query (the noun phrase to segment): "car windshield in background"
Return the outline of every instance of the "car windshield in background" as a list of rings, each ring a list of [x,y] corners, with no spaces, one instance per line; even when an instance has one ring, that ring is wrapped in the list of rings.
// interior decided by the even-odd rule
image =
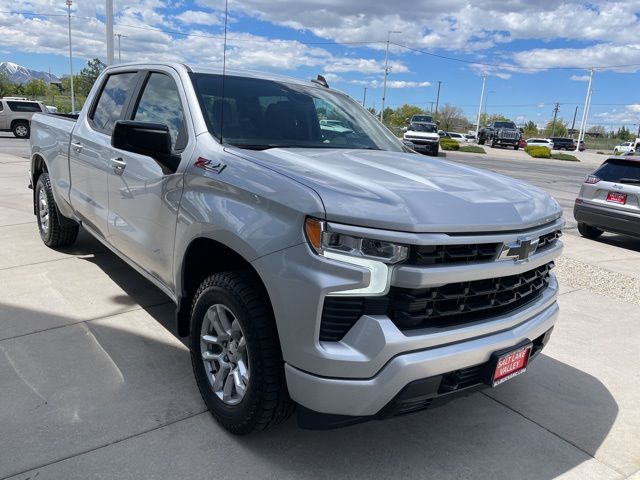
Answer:
[[[611,182],[630,183],[640,181],[640,162],[618,159],[613,159],[608,161],[593,174],[602,180]]]
[[[433,119],[431,116],[421,115],[415,115],[411,118],[411,122],[433,123]]]
[[[514,123],[510,122],[495,122],[494,126],[496,127],[494,128],[503,128],[514,129],[516,128]]]
[[[7,106],[8,104],[9,109],[15,112],[42,112],[40,104],[33,102],[9,101],[7,101]]]
[[[434,124],[412,123],[409,128],[408,130],[413,131],[417,131],[433,133],[437,133],[437,126]]]
[[[226,76],[224,80],[224,97],[222,93],[222,76],[215,74],[191,74],[194,84],[208,127],[212,134],[224,142],[241,148],[258,149],[297,147],[306,148],[340,148],[403,151],[403,144],[377,121],[375,117],[346,95],[321,87],[246,77]]]

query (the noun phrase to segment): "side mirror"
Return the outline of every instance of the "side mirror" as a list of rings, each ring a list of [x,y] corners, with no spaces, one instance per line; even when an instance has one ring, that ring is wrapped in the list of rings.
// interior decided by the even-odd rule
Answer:
[[[171,147],[171,138],[168,126],[163,124],[145,122],[129,121],[117,121],[114,126],[111,139],[111,143],[112,147],[129,152],[151,157],[172,174],[176,171],[179,163],[179,156],[172,154]]]

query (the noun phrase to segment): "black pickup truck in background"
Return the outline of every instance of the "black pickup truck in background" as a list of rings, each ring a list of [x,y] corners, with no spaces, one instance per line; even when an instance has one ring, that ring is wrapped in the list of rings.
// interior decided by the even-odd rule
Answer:
[[[515,151],[519,149],[519,143],[522,134],[513,122],[509,121],[496,121],[479,130],[478,143],[481,145],[488,144],[492,147],[501,146],[513,146]]]
[[[549,137],[553,142],[554,150],[565,150],[572,151],[576,150],[577,145],[575,140],[570,138],[556,137]]]

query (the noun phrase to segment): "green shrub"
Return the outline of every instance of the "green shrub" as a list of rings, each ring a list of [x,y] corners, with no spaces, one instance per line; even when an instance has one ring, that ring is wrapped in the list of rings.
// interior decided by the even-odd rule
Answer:
[[[460,144],[456,141],[446,137],[442,137],[440,140],[440,147],[443,151],[444,150],[456,151],[460,149]]]
[[[568,154],[564,153],[552,153],[551,158],[559,160],[570,161],[580,161],[578,158],[573,155]]]
[[[467,145],[459,147],[459,151],[464,152],[473,153],[477,153],[486,154],[486,152],[483,147],[482,147],[475,145]]]
[[[551,158],[551,153],[548,147],[540,146],[535,146],[532,145],[525,147],[524,151],[534,158]]]

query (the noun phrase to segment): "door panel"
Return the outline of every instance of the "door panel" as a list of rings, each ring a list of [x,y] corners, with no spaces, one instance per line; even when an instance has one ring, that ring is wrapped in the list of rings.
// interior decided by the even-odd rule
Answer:
[[[155,160],[149,157],[113,149],[115,161],[109,173],[109,230],[112,242],[116,248],[168,286],[173,287],[173,253],[177,215],[182,191],[182,176],[177,174],[166,174]],[[136,121],[161,123],[167,125],[171,133],[173,150],[178,153],[186,146],[186,134],[183,110],[175,81],[167,74],[153,72],[148,75],[139,100],[132,111],[130,118]]]
[[[94,110],[77,122],[72,135],[69,156],[71,184],[70,197],[72,205],[82,221],[103,237],[108,237],[107,217],[108,202],[107,176],[112,150],[110,143],[112,128],[116,121],[122,118],[137,78],[137,71],[110,75],[105,81]]]

